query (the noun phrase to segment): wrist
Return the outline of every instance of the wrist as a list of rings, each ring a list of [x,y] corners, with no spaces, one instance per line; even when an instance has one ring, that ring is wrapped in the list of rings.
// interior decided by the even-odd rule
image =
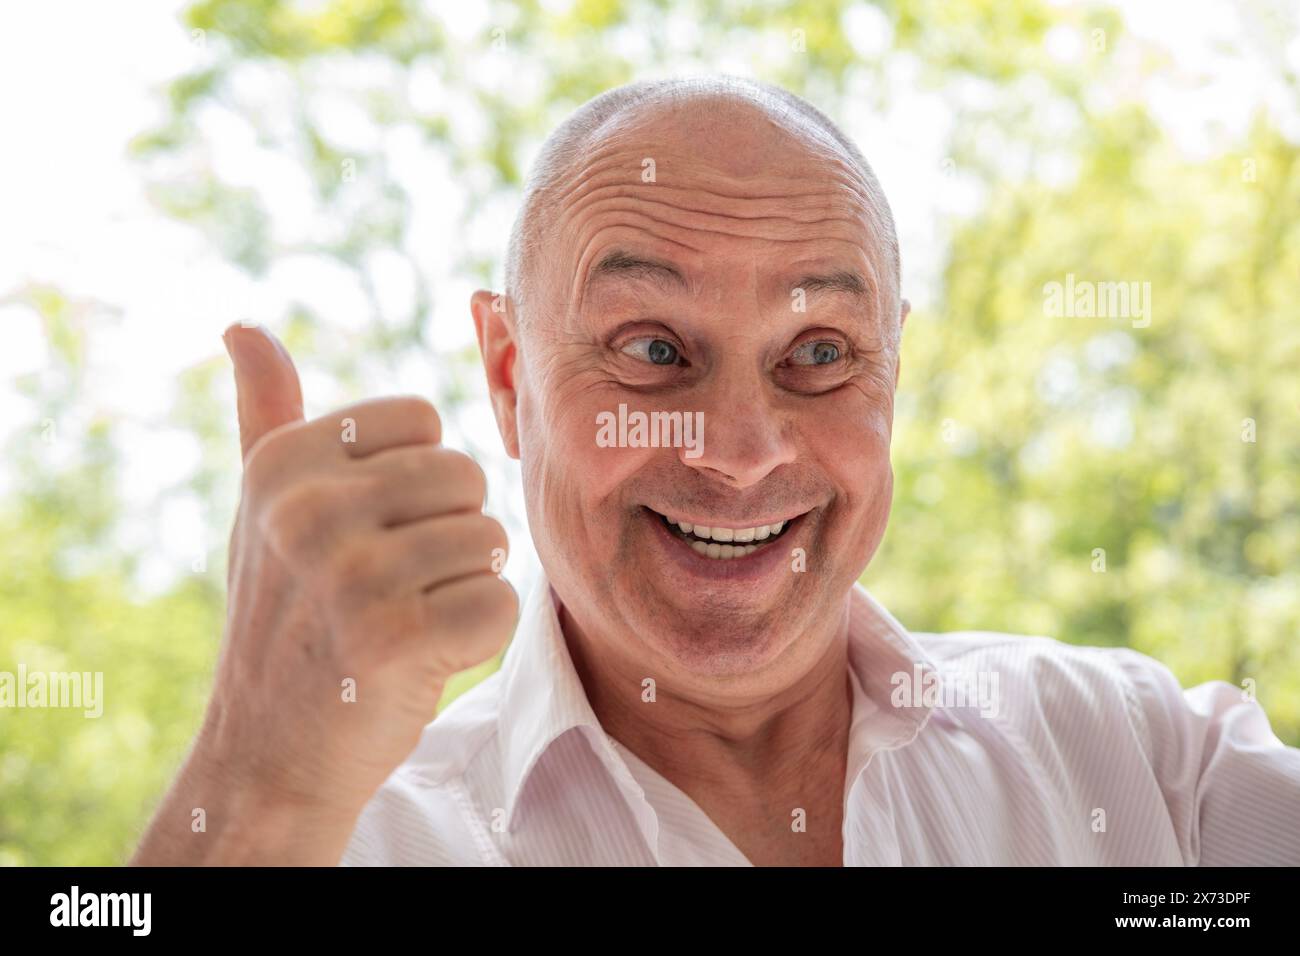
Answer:
[[[283,790],[267,780],[220,759],[201,748],[196,748],[193,763],[186,769],[190,792],[209,801],[204,806],[208,835],[213,836],[211,862],[215,865],[334,865],[346,845],[362,807],[337,805],[312,794]]]
[[[208,810],[208,832],[193,834],[198,838],[211,837],[211,842],[204,855],[205,863],[219,866],[336,865],[349,839],[359,812],[347,813],[315,805],[308,805],[249,790],[229,791],[218,794],[216,811]]]
[[[137,865],[212,865],[216,866],[337,865],[362,807],[339,807],[274,791],[240,773],[198,745],[193,752],[162,803],[132,862]]]

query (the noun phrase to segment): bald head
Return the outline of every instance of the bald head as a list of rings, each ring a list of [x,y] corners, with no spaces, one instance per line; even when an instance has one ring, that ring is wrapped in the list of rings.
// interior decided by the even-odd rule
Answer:
[[[900,258],[895,228],[887,200],[863,154],[832,120],[805,100],[781,88],[742,78],[718,76],[644,81],[618,87],[593,98],[568,117],[546,140],[527,177],[522,205],[512,228],[505,270],[505,287],[521,324],[536,306],[538,266],[556,239],[557,210],[565,196],[572,196],[591,152],[610,138],[634,134],[638,127],[652,128],[666,118],[677,125],[697,123],[704,129],[721,120],[765,126],[786,133],[814,157],[845,167],[861,202],[876,248],[872,251],[883,260],[887,294],[881,296],[893,313],[899,310]],[[647,157],[654,158],[653,135],[644,137]]]

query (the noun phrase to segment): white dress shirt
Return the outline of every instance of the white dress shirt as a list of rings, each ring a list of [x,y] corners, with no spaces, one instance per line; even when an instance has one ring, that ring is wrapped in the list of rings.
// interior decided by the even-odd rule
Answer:
[[[1184,691],[1164,665],[1131,649],[1070,646],[1047,638],[980,632],[910,634],[859,585],[851,595],[849,658],[853,699],[843,818],[844,865],[1300,865],[1300,751],[1279,742],[1259,705],[1228,683],[1216,681]],[[553,590],[543,577],[530,595],[500,670],[459,698],[427,726],[417,747],[365,806],[342,860],[343,865],[747,865],[749,861],[690,798],[603,731],[590,706],[561,633]]]

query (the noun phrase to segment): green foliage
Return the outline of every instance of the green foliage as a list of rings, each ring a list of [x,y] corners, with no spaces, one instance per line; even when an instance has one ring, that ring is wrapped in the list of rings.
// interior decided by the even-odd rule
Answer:
[[[161,597],[143,603],[132,598],[132,556],[115,546],[112,533],[120,506],[114,486],[120,461],[112,423],[94,418],[80,427],[74,409],[86,383],[80,374],[85,308],[47,290],[33,290],[27,299],[46,321],[51,370],[38,382],[24,383],[26,392],[45,416],[11,441],[4,458],[21,483],[0,512],[0,670],[99,672],[103,674],[102,714],[95,718],[73,709],[8,709],[0,711],[0,865],[100,865],[121,862],[135,843],[148,812],[173,773],[201,717],[221,632],[223,589],[210,575],[194,575]],[[78,453],[68,464],[60,461],[70,447]]]
[[[900,618],[918,630],[986,629],[1046,634],[1082,644],[1128,644],[1167,663],[1186,685],[1217,678],[1239,683],[1250,678],[1280,737],[1294,744],[1300,736],[1300,488],[1294,478],[1300,471],[1300,330],[1291,300],[1300,268],[1300,224],[1286,212],[1300,205],[1300,168],[1295,147],[1261,123],[1241,151],[1254,160],[1257,178],[1243,181],[1240,160],[1193,165],[1179,159],[1138,117],[1097,117],[1081,174],[1063,187],[1021,181],[997,193],[977,219],[956,229],[938,306],[908,319],[895,443],[896,501],[890,532],[867,578]],[[1055,318],[1045,315],[1043,287],[1070,274],[1081,280],[1140,280],[1152,284],[1150,326],[1113,318]]]

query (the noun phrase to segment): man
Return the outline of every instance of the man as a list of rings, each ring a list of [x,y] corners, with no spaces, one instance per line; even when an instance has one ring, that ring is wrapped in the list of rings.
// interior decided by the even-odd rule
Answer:
[[[586,103],[543,146],[512,236],[504,297],[480,290],[471,304],[497,422],[508,453],[521,461],[529,520],[545,576],[524,610],[502,669],[429,722],[447,677],[492,655],[512,633],[515,594],[496,574],[507,543],[501,527],[481,514],[485,479],[469,458],[441,447],[437,413],[421,400],[386,398],[304,423],[298,381],[287,353],[262,330],[231,328],[246,479],[231,549],[229,622],[211,705],[192,752],[136,855],[137,863],[556,864],[1300,864],[1300,752],[1280,744],[1257,704],[1219,682],[1184,693],[1165,667],[1128,649],[1073,648],[1047,639],[980,633],[912,636],[856,583],[884,534],[893,489],[889,447],[906,301],[900,297],[898,248],[889,207],[865,159],[825,116],[790,93],[744,80],[715,79],[632,84]]]

